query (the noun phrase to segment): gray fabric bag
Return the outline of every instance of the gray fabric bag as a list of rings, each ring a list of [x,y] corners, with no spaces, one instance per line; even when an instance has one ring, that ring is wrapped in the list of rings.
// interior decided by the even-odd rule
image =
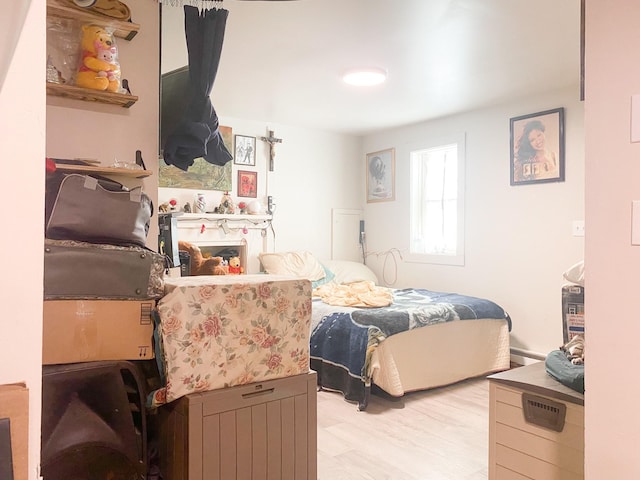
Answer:
[[[51,239],[73,240],[120,245],[136,245],[145,246],[153,208],[150,198],[142,191],[142,187],[129,189],[116,182],[103,182],[92,176],[76,174],[69,174],[61,181],[46,227],[45,236]]]

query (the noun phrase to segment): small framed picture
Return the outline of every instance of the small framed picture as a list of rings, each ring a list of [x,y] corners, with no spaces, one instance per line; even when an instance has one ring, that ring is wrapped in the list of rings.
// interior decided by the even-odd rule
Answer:
[[[510,119],[510,180],[512,186],[527,184],[555,182],[561,182],[565,180],[564,135],[564,107],[516,117]]]
[[[395,149],[393,148],[366,154],[366,168],[367,184],[366,188],[367,194],[367,202],[382,202],[395,200]]]
[[[235,144],[234,149],[234,164],[250,166],[255,166],[255,160],[256,138],[251,136],[235,135],[234,140]]]
[[[237,188],[239,197],[244,197],[257,198],[257,172],[238,170],[238,184]]]

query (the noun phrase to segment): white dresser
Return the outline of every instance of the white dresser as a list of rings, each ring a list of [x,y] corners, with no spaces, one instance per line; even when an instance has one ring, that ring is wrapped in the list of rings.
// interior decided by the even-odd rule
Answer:
[[[584,395],[561,384],[546,373],[543,361],[533,364],[490,375],[489,451],[489,480],[576,480],[584,478]]]

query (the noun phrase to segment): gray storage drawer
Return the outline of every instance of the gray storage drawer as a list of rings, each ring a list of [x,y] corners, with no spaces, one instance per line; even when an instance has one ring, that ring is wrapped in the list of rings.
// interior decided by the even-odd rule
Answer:
[[[287,480],[315,480],[317,476],[317,399],[317,381],[315,371],[311,373],[189,395],[159,408],[161,470],[166,480]]]

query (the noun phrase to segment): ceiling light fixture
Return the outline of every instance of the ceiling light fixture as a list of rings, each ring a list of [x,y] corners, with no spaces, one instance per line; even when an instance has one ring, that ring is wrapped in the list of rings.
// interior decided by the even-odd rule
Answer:
[[[343,77],[343,81],[348,84],[358,86],[372,86],[380,84],[386,80],[387,72],[380,68],[362,68],[358,69],[354,69],[347,71]]]

